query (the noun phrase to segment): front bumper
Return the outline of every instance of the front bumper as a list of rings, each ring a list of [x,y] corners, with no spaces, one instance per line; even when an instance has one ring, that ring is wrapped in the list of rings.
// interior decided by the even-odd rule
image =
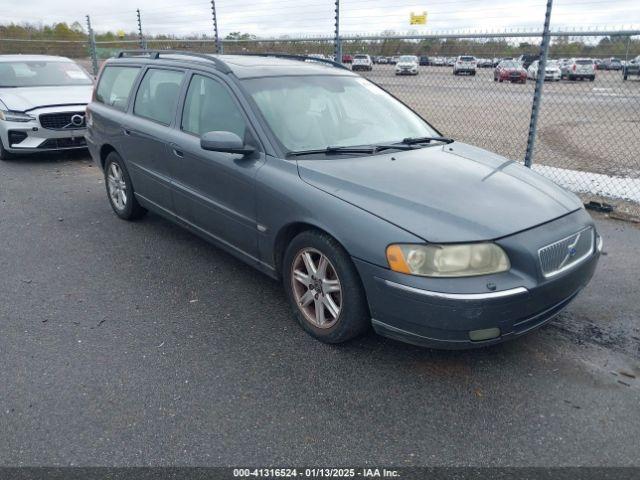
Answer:
[[[24,154],[51,151],[82,149],[87,147],[84,137],[87,128],[70,128],[58,130],[44,128],[40,123],[39,118],[40,114],[60,113],[65,111],[46,108],[28,112],[36,118],[27,122],[20,122],[0,121],[0,138],[5,149],[12,154]],[[84,110],[85,106],[74,106],[71,111]]]
[[[395,74],[398,75],[417,75],[418,73],[418,69],[416,68],[406,69],[396,68],[395,70]]]
[[[409,343],[433,348],[452,349],[474,348],[495,344],[524,335],[548,322],[574,299],[594,274],[600,254],[601,243],[590,256],[574,267],[550,279],[545,279],[540,271],[528,274],[516,271],[528,261],[517,258],[519,253],[514,253],[513,272],[489,276],[460,279],[429,279],[396,273],[354,258],[364,284],[370,308],[374,330],[379,334]],[[503,248],[524,243],[526,250],[537,253],[537,248],[563,235],[563,231],[573,232],[576,223],[566,218],[514,236],[499,242]],[[493,332],[488,339],[476,340],[478,332]],[[488,289],[488,283],[494,283],[497,288],[493,290]]]

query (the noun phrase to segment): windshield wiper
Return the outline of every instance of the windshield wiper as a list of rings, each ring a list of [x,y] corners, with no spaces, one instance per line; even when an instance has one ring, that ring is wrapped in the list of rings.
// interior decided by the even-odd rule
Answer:
[[[436,141],[441,142],[449,144],[455,141],[451,138],[443,137],[410,137],[404,139],[398,143],[409,145],[413,145],[423,143],[428,143]]]
[[[377,147],[345,147],[329,146],[323,149],[317,149],[297,151],[292,151],[287,153],[287,156],[298,156],[316,154],[339,154],[362,153],[370,154],[375,153]]]

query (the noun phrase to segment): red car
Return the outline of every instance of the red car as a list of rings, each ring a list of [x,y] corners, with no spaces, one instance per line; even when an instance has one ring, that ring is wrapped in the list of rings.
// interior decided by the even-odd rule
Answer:
[[[353,62],[353,58],[352,55],[347,54],[343,54],[342,57],[342,63],[351,63]]]
[[[498,64],[494,71],[494,81],[498,81],[500,82],[507,81],[521,83],[526,83],[527,77],[527,72],[519,62],[514,60],[504,60]]]

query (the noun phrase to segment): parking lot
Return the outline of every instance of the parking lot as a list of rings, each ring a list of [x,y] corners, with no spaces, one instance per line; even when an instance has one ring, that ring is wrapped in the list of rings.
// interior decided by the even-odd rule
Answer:
[[[42,156],[0,163],[0,362],[0,424],[2,465],[340,465],[598,465],[640,465],[638,453],[640,384],[640,308],[637,301],[639,227],[634,224],[596,217],[606,250],[593,281],[570,307],[545,328],[517,341],[474,351],[452,352],[423,349],[370,335],[342,346],[329,346],[313,340],[294,323],[279,284],[196,237],[152,214],[133,224],[116,219],[107,202],[101,173],[85,154]],[[426,116],[447,133],[457,137],[455,117],[437,116],[441,107],[451,114],[458,98],[469,108],[463,113],[498,136],[510,121],[495,112],[500,108],[528,108],[533,85],[494,84],[489,69],[475,77],[453,77],[448,69],[426,69],[416,78],[394,78],[389,66],[375,69],[371,76],[413,102],[423,101]],[[591,95],[580,100],[580,92],[592,91],[604,77],[592,83],[550,85],[545,108],[563,104],[563,99],[590,102],[607,112],[628,99]],[[489,132],[468,139],[483,145]]]
[[[621,73],[614,71],[597,71],[595,82],[563,80],[559,82],[545,82],[534,162],[557,167],[624,177],[640,178],[640,165],[637,157],[638,143],[637,130],[638,112],[637,107],[640,102],[640,82],[636,80],[623,81]],[[493,82],[494,68],[478,68],[476,76],[453,76],[452,67],[420,66],[418,76],[394,76],[394,65],[374,65],[373,71],[361,73],[376,82],[410,105],[446,135],[495,151],[510,158],[523,160],[525,152],[535,81],[529,79],[525,85]]]

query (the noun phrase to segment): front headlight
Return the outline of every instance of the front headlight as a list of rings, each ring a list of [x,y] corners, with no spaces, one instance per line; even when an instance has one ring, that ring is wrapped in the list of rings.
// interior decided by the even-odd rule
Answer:
[[[35,118],[27,114],[19,112],[12,111],[0,110],[0,120],[8,121],[13,122],[28,122],[36,119]]]
[[[402,273],[422,276],[437,277],[461,277],[493,274],[510,270],[510,261],[502,248],[493,243],[475,243],[471,244],[439,245],[434,244],[424,245],[402,244],[390,245],[386,252],[388,262],[391,270]]]

